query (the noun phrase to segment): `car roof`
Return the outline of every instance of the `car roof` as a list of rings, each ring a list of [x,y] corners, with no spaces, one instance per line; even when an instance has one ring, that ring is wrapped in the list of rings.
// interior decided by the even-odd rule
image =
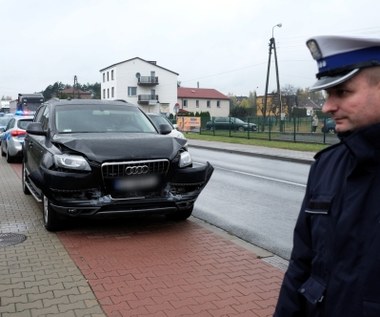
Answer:
[[[73,105],[71,104],[80,105],[105,105],[110,104],[108,105],[132,106],[138,108],[138,106],[134,104],[127,102],[123,100],[110,100],[90,99],[52,99],[48,101],[43,104],[50,104],[54,106],[57,105]]]
[[[17,121],[20,120],[24,120],[26,119],[31,120],[35,117],[31,116],[14,116],[13,119],[14,117]]]
[[[157,113],[145,113],[149,116],[155,116],[164,117],[165,119],[165,116],[161,114]]]

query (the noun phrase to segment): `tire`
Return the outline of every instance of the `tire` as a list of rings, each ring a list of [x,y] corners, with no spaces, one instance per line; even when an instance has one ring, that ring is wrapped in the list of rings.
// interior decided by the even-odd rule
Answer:
[[[26,185],[26,178],[25,165],[23,161],[22,166],[22,189],[24,194],[26,195],[30,195],[31,193],[29,189]]]
[[[244,132],[245,131],[244,127],[240,127],[242,126],[238,127],[238,131],[240,132]]]
[[[9,163],[13,163],[15,161],[14,157],[10,155],[8,149],[7,149],[6,153],[5,157],[6,155],[6,161]]]
[[[43,206],[43,220],[46,230],[53,232],[57,231],[61,229],[63,225],[63,221],[62,217],[58,215],[56,211],[50,206],[50,202],[48,198],[44,195],[43,196],[42,202]]]
[[[183,221],[187,219],[191,216],[193,210],[193,206],[190,207],[186,209],[182,209],[178,211],[177,212],[172,214],[168,214],[167,217],[170,220],[179,221]]]

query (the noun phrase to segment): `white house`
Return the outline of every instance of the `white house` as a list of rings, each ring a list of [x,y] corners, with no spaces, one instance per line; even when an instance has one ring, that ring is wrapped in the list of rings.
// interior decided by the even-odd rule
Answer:
[[[175,104],[177,103],[177,79],[179,74],[160,66],[154,61],[147,61],[138,57],[137,57],[111,65],[100,70],[101,74],[101,100],[108,100],[121,99],[131,103],[140,105],[146,112],[165,113],[173,113]]]
[[[198,88],[189,88],[179,87],[177,90],[178,98],[178,102],[177,106],[179,110],[183,110],[194,113],[199,112],[209,112],[212,117],[217,117],[219,116],[224,117],[229,116],[230,110],[230,98],[227,96],[214,89]]]

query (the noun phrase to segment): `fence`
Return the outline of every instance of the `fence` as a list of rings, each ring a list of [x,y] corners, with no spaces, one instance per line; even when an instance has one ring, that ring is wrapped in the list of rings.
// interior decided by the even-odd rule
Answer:
[[[332,132],[333,129],[322,131],[322,127],[326,125],[327,118],[319,119],[319,123],[315,132],[312,132],[312,117],[299,117],[289,118],[280,121],[278,117],[266,117],[265,120],[261,117],[249,117],[240,119],[232,117],[216,118],[210,121],[201,120],[200,134],[218,136],[254,139],[263,139],[272,141],[284,141],[310,143],[329,144],[334,144],[340,141],[334,132]]]

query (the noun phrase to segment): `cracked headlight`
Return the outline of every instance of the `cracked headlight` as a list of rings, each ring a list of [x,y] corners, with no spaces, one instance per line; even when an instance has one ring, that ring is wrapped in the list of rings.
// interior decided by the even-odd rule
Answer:
[[[63,155],[54,155],[54,161],[57,167],[68,169],[78,170],[87,171],[91,171],[91,169],[88,163],[85,159],[85,158],[81,156],[75,155],[61,154]]]
[[[192,159],[190,153],[186,151],[180,153],[179,167],[182,168],[188,166],[192,164]]]

